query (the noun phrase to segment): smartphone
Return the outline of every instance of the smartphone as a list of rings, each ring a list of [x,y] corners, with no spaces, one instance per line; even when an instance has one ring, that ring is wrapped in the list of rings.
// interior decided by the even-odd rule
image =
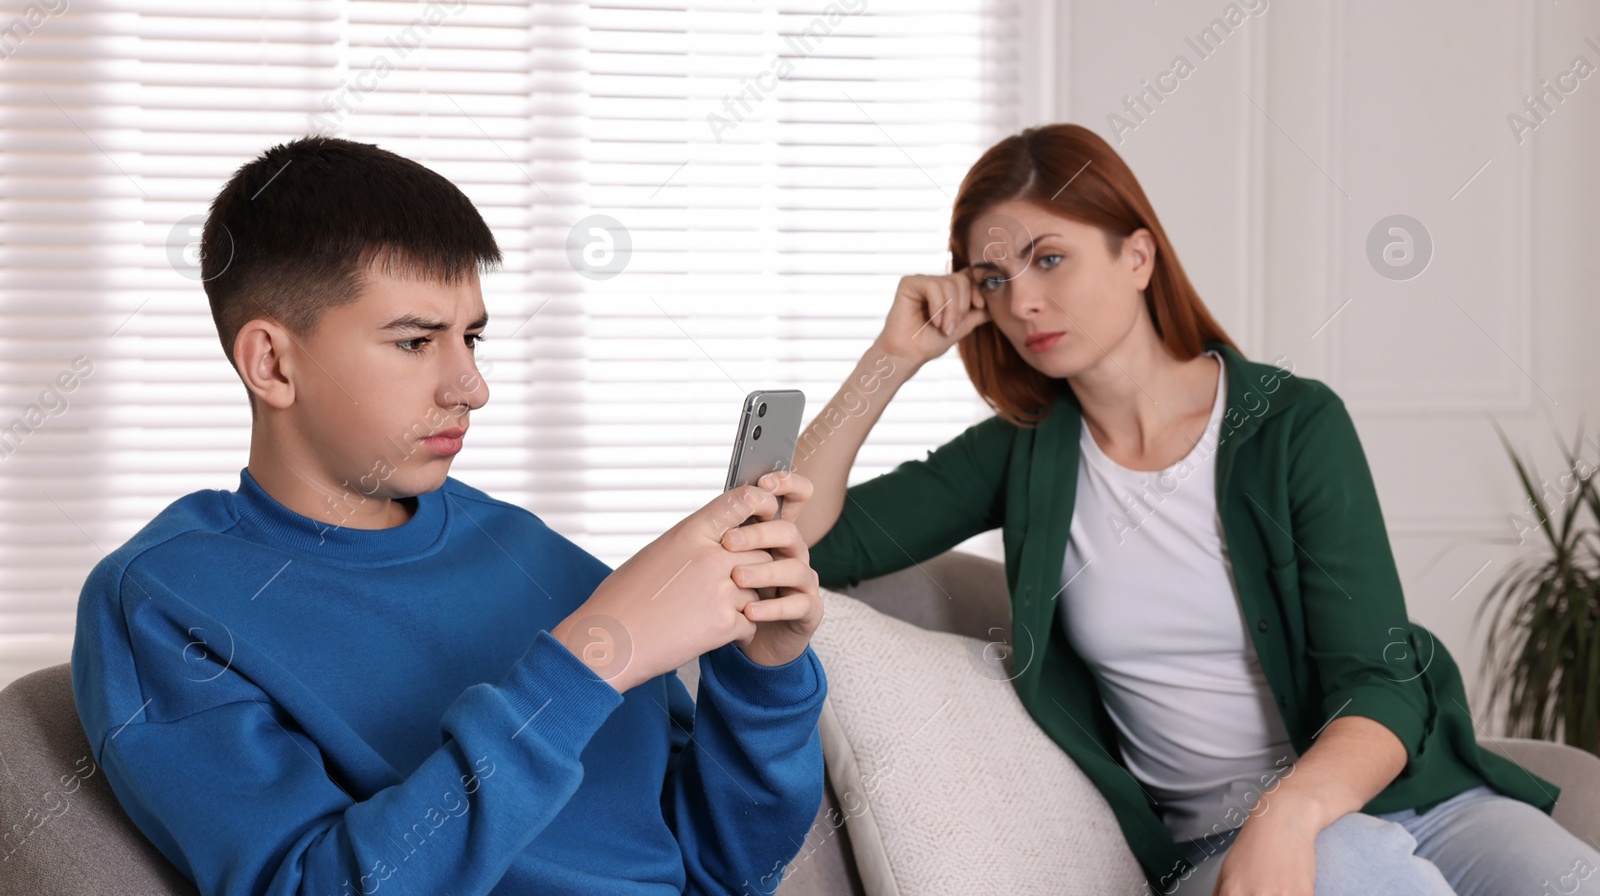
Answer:
[[[742,485],[754,484],[764,475],[770,472],[793,469],[793,457],[804,411],[805,397],[801,390],[753,390],[745,398],[735,439],[724,489],[726,491]],[[739,525],[747,525],[758,520],[752,516]],[[782,499],[779,495],[778,506],[781,512]]]

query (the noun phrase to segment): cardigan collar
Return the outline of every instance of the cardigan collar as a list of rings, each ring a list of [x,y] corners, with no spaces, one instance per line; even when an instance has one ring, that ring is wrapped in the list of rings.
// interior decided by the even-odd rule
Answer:
[[[1055,599],[1059,594],[1061,569],[1075,503],[1082,423],[1081,406],[1064,379],[1048,414],[1017,446],[1027,451],[1028,477],[1025,489],[1013,496],[1026,504],[1026,522],[1015,580],[1008,582],[1015,596],[1013,621],[1042,649],[1048,641]],[[1226,342],[1210,341],[1203,347],[1217,351],[1225,364],[1227,393],[1219,437],[1216,471],[1219,506],[1228,486],[1234,458],[1241,444],[1253,437],[1263,423],[1312,391],[1312,387],[1289,370],[1248,360]],[[1022,694],[1035,694],[1040,668],[1032,657],[1019,675],[1017,684]]]
[[[1214,340],[1204,343],[1204,349],[1218,351],[1226,368],[1226,397],[1218,446],[1217,469],[1219,491],[1226,486],[1238,445],[1255,434],[1263,421],[1278,413],[1309,392],[1308,386],[1288,369],[1251,361],[1229,344]],[[1067,381],[1063,379],[1049,413],[1038,425],[1032,471],[1035,483],[1046,465],[1076,471],[1082,426],[1081,406]]]

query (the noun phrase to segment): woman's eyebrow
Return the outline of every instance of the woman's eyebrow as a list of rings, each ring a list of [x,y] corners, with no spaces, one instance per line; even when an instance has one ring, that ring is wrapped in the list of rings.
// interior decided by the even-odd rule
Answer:
[[[1034,238],[1023,249],[1022,255],[1027,256],[1031,256],[1036,244],[1041,240],[1050,237],[1059,236],[1059,234],[1051,233],[1046,233]],[[975,268],[983,267],[999,269],[999,265],[986,261],[971,264],[970,267]]]

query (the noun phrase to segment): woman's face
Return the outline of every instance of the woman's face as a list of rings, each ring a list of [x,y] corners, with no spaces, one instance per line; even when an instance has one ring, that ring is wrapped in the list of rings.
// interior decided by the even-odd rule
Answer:
[[[1066,378],[1097,366],[1148,317],[1143,294],[1153,271],[1154,243],[1148,231],[1141,227],[1124,240],[1119,255],[1111,255],[1100,229],[1053,213],[1025,200],[1007,200],[986,211],[973,222],[967,234],[967,252],[976,293],[982,296],[995,325],[1029,364],[1051,377]]]

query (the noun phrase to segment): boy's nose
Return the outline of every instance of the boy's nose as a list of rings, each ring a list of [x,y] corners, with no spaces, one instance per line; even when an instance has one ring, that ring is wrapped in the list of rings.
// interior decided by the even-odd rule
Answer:
[[[442,404],[452,410],[464,407],[469,410],[475,410],[485,405],[489,396],[489,386],[477,368],[473,366],[446,382],[443,391]]]

